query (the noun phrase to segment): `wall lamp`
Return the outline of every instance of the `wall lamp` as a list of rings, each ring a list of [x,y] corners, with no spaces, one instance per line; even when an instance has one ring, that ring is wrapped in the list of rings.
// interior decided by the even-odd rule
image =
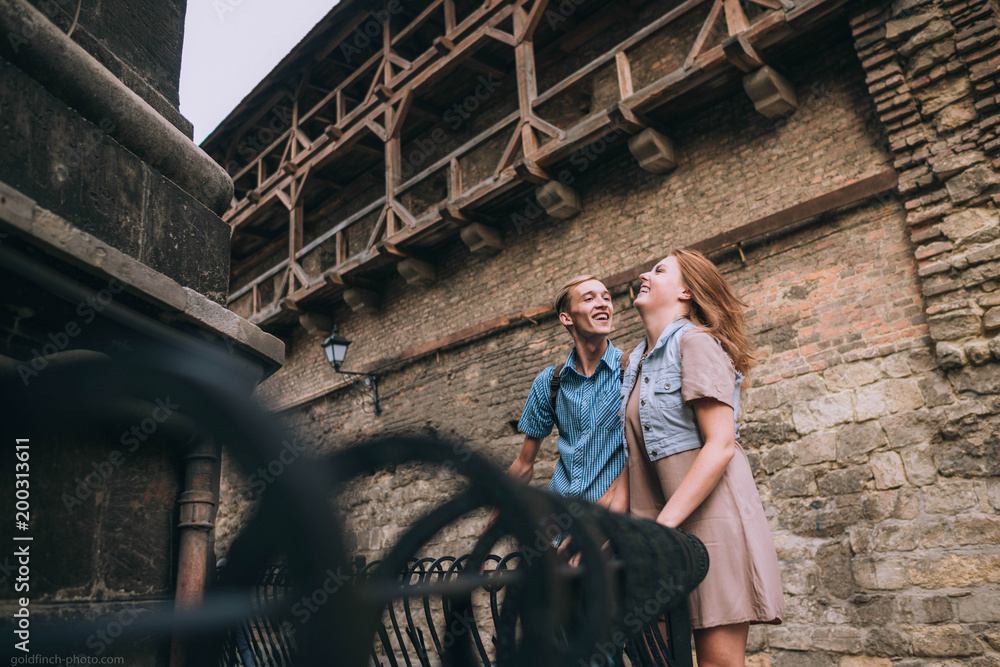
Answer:
[[[335,371],[340,374],[364,377],[364,386],[368,388],[372,398],[374,415],[378,416],[381,412],[378,395],[378,378],[377,374],[345,371],[341,370],[341,366],[346,356],[347,349],[351,341],[339,335],[335,326],[329,337],[324,340],[321,345],[328,361]]]

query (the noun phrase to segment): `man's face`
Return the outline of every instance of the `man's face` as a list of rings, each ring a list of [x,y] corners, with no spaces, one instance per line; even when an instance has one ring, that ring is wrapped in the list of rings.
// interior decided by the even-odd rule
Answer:
[[[613,307],[610,293],[603,283],[598,280],[588,280],[574,287],[568,298],[569,305],[567,309],[559,314],[561,323],[574,329],[580,336],[608,335],[611,330]]]

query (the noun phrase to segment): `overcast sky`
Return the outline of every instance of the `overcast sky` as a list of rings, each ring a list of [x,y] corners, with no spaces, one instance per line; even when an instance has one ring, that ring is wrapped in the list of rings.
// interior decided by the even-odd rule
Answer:
[[[338,0],[198,0],[188,0],[180,82],[180,112],[194,124],[194,142],[200,143],[309,30],[336,4]]]

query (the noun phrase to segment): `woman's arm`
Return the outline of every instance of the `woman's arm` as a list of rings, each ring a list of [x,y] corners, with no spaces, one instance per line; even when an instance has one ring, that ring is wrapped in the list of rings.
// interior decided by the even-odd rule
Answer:
[[[627,514],[629,505],[628,470],[627,462],[619,475],[612,483],[608,489],[595,503],[600,506],[615,512]]]
[[[668,527],[675,528],[685,521],[690,515],[708,496],[721,478],[735,451],[735,433],[732,407],[713,398],[700,398],[691,402],[704,440],[704,444],[694,462],[675,492],[657,517],[657,522]]]
[[[625,514],[629,514],[629,503],[630,499],[629,492],[629,478],[628,465],[627,461],[616,481],[617,485],[616,491],[611,501],[609,508],[611,511]]]

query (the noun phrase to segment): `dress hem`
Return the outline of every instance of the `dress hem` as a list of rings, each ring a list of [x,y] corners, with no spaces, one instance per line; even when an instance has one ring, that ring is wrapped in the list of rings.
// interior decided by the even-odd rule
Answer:
[[[702,626],[691,623],[691,629],[694,630],[711,629],[711,628],[748,623],[751,625],[760,625],[764,624],[771,625],[779,625],[783,623],[783,619],[779,617],[774,617],[769,620],[759,620],[755,618],[745,618],[720,622]]]

